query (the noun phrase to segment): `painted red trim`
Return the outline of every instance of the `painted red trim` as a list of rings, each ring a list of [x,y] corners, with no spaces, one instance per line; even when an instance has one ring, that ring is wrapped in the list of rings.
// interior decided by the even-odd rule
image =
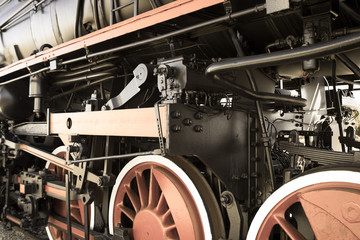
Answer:
[[[8,215],[6,215],[6,218],[11,221],[19,225],[21,225],[21,222],[18,220]]]
[[[45,185],[45,187],[44,191],[47,193],[53,194],[58,196],[64,199],[66,198],[66,192],[67,191],[63,190],[47,185]]]

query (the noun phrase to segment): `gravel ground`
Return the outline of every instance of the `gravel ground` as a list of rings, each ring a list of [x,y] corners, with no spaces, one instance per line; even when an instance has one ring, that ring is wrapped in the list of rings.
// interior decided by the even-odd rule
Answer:
[[[26,240],[45,239],[42,237],[40,238],[32,235],[24,230],[16,226],[12,226],[10,229],[2,222],[0,222],[0,240],[13,240],[18,239],[22,240]]]

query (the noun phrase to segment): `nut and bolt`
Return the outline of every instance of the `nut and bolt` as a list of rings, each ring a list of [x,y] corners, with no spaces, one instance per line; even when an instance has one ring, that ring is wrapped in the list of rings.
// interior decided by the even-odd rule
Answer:
[[[173,125],[171,128],[172,132],[180,132],[181,130],[181,126],[179,125]]]
[[[173,111],[171,114],[171,117],[177,119],[181,117],[181,112],[177,111]]]
[[[186,126],[190,126],[193,122],[192,119],[188,118],[187,118],[183,120],[183,124]]]
[[[232,203],[232,199],[230,195],[225,194],[220,197],[220,202],[223,204],[227,204],[225,205],[230,204]]]
[[[199,112],[198,112],[196,113],[195,113],[194,117],[196,118],[194,119],[201,120],[203,119],[203,113]]]
[[[200,125],[195,125],[197,126],[193,126],[195,127],[193,128],[195,132],[199,132],[198,133],[203,131],[203,127]]]

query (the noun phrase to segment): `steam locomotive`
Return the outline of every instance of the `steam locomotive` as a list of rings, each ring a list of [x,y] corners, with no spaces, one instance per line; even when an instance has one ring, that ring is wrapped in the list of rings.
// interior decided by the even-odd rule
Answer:
[[[0,75],[1,185],[0,216],[2,221],[27,229],[40,238],[46,234],[49,239],[257,239],[360,239],[360,143],[357,139],[356,126],[359,105],[353,95],[360,78],[360,3],[355,0],[158,0],[1,0],[0,5]]]

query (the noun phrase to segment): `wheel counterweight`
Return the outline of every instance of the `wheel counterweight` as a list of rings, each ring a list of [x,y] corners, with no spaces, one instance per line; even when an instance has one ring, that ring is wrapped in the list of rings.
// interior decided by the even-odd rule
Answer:
[[[329,170],[302,176],[291,181],[280,188],[271,195],[260,208],[251,224],[247,238],[248,240],[259,239],[288,239],[287,236],[294,240],[303,239],[360,239],[360,172],[341,170]]]
[[[198,187],[193,183],[202,184],[208,191],[205,179],[199,173],[197,179],[191,179],[183,169],[167,158],[159,156],[142,156],[134,159],[127,164],[120,173],[117,179],[111,195],[109,219],[110,233],[114,234],[114,228],[118,226],[131,229],[130,234],[133,239],[212,239],[214,235],[222,234],[223,230],[223,225],[214,226],[215,222],[209,218],[208,209],[210,204],[214,211],[219,213],[219,209],[213,195],[204,202],[203,195]],[[194,171],[195,169],[192,165],[188,164],[187,170]],[[219,214],[216,218],[216,222],[222,222]]]

